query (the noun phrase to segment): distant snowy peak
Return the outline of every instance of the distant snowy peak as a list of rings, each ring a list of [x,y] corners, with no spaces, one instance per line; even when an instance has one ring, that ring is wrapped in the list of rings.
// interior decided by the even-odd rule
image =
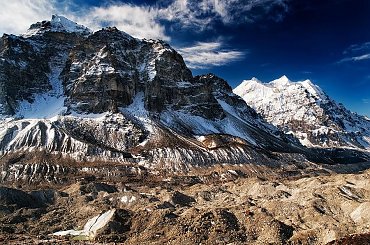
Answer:
[[[268,83],[264,83],[255,78],[249,80],[245,80],[232,91],[243,98],[248,104],[265,118],[269,122],[283,130],[287,133],[293,133],[305,146],[339,147],[346,147],[366,149],[370,149],[370,121],[363,117],[349,111],[342,105],[329,98],[323,90],[309,80],[294,82],[290,81],[285,75],[280,78],[272,81]]]
[[[321,88],[314,84],[308,79],[303,81],[294,82],[290,80],[287,76],[283,75],[283,76],[277,79],[267,83],[261,81],[254,77],[250,80],[244,80],[239,86],[234,89],[234,93],[238,94],[239,96],[243,97],[248,95],[250,91],[259,91],[264,94],[271,94],[271,93],[275,94],[280,92],[284,89],[288,94],[288,91],[299,91],[305,95],[305,97],[310,97],[315,98],[320,101],[324,101],[328,100],[328,96],[323,92]]]
[[[274,80],[269,83],[269,85],[276,87],[283,87],[291,85],[292,82],[291,82],[287,76],[284,75],[278,79]]]
[[[80,25],[70,20],[65,17],[58,15],[53,15],[51,20],[50,21],[46,21],[38,22],[34,24],[32,24],[28,30],[23,36],[26,37],[44,33],[45,32],[57,32],[78,33],[84,35],[88,35],[92,33],[92,31],[88,28],[82,25]]]
[[[314,84],[309,80],[308,79],[303,81],[294,82],[290,80],[289,79],[288,77],[284,75],[280,78],[267,83],[267,87],[268,86],[281,89],[300,90],[304,90],[307,94],[317,98],[320,99],[324,100],[328,99],[327,95],[323,92],[321,88]]]

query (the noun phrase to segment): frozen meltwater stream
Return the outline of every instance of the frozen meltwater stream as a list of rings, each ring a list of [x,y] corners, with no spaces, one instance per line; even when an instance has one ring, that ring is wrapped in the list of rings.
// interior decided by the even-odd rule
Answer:
[[[48,74],[49,82],[53,88],[49,92],[36,94],[34,96],[34,101],[31,103],[25,100],[20,102],[18,108],[17,117],[21,117],[27,119],[46,119],[54,117],[63,113],[66,109],[64,105],[65,98],[63,92],[63,86],[61,81],[59,77],[63,69],[65,63],[68,57],[66,54],[55,56],[49,63],[49,65],[51,72]]]

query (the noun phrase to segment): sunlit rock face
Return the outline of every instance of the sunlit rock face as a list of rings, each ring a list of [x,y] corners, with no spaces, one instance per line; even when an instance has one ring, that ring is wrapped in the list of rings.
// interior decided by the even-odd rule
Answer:
[[[4,172],[14,170],[9,162],[21,164],[18,169],[25,169],[28,164],[43,163],[37,167],[65,163],[65,159],[72,159],[73,164],[79,166],[82,162],[127,163],[173,171],[187,171],[195,166],[207,166],[217,164],[262,164],[277,166],[299,161],[334,162],[332,155],[327,156],[320,151],[305,148],[291,135],[287,135],[264,119],[242,99],[234,93],[226,81],[212,74],[193,76],[180,54],[161,40],[139,40],[113,27],[103,29],[94,33],[88,29],[61,16],[53,16],[52,20],[34,23],[27,33],[21,36],[3,35],[0,44],[0,101],[1,105],[0,140],[0,151],[7,161]],[[365,161],[368,157],[367,153],[343,152],[341,154],[353,162]]]
[[[239,95],[253,108],[259,113],[269,122],[278,127],[285,132],[293,135],[300,140],[301,144],[311,147],[342,147],[366,150],[370,150],[370,121],[365,117],[351,112],[342,105],[337,103],[328,96],[322,89],[315,85],[309,80],[297,82],[292,82],[285,76],[268,83],[263,83],[257,79],[243,81],[238,87],[234,89],[234,92]]]

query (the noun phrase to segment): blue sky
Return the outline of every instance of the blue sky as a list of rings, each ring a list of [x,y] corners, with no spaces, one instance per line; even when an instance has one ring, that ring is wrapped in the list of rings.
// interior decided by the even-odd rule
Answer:
[[[322,88],[335,100],[342,103],[351,110],[370,117],[370,1],[365,0],[207,0],[115,1],[109,0],[105,1],[87,0],[83,1],[71,0],[60,1],[52,0],[15,0],[3,2],[0,11],[0,33],[23,33],[31,23],[49,18],[55,13],[63,15],[96,31],[103,26],[113,25],[135,37],[158,38],[165,40],[182,53],[188,65],[195,75],[212,72],[225,79],[235,88],[242,80],[256,77],[265,82],[287,75],[292,81],[310,79]]]

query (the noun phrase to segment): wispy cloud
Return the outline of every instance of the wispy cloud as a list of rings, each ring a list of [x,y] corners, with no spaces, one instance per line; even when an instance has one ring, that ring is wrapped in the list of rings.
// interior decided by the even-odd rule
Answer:
[[[370,53],[361,55],[357,56],[349,57],[344,58],[337,62],[339,63],[348,62],[352,62],[350,61],[354,62],[359,61],[366,60],[370,59]]]
[[[86,12],[83,18],[77,17],[77,22],[81,23],[94,30],[97,30],[105,26],[115,26],[119,29],[124,31],[135,37],[142,38],[162,39],[167,41],[171,38],[165,34],[165,28],[158,20],[158,9],[147,6],[137,6],[129,4],[122,4],[120,5],[113,5],[106,7],[95,7],[86,11]]]
[[[86,26],[93,30],[97,30],[107,26],[114,26],[138,38],[148,38],[167,40],[171,39],[166,35],[164,26],[159,23],[158,18],[158,9],[146,6],[137,6],[130,4],[114,4],[101,7],[91,7],[85,6],[81,8],[77,8],[79,12],[75,12],[76,7],[76,3],[71,0],[60,1],[52,0],[18,0],[14,1],[6,1],[1,4],[0,13],[0,33],[11,33],[18,34],[25,33],[28,28],[31,24],[42,20],[46,20],[50,19],[52,14],[60,14]]]
[[[268,16],[278,21],[288,12],[288,2],[291,0],[171,0],[163,1],[150,5],[138,5],[107,0],[99,7],[92,7],[87,5],[79,6],[77,0],[65,0],[61,1],[53,0],[17,0],[13,1],[5,1],[1,4],[0,13],[0,33],[12,33],[17,34],[24,33],[30,24],[42,20],[50,19],[52,14],[60,14],[85,25],[91,29],[96,30],[106,26],[116,26],[120,29],[138,38],[158,38],[167,40],[171,39],[166,32],[164,22],[170,25],[178,25],[182,28],[190,28],[191,31],[200,31],[216,23],[233,24],[238,23],[253,22],[260,18]]]
[[[362,102],[365,104],[370,104],[370,99],[366,98],[365,98],[361,100],[363,101]]]
[[[160,18],[180,23],[185,26],[197,26],[201,29],[206,28],[217,21],[219,21],[225,24],[233,24],[249,22],[253,22],[267,15],[276,21],[280,21],[289,10],[288,5],[289,0],[175,0],[166,7],[158,9],[158,14]],[[279,11],[273,11],[277,9]]]
[[[337,62],[338,64],[348,62],[355,62],[362,61],[370,59],[370,42],[366,42],[359,44],[355,44],[350,46],[346,49],[343,51],[343,55],[347,56],[343,58]]]
[[[350,46],[346,49],[343,52],[344,55],[349,54],[356,53],[358,52],[370,50],[370,42],[367,42],[359,44],[354,44]]]
[[[197,42],[194,46],[178,48],[179,53],[183,56],[185,61],[189,68],[198,69],[205,69],[214,66],[220,66],[242,59],[249,52],[245,51],[241,51],[223,48],[222,42],[214,42]]]
[[[9,1],[2,1],[0,11],[0,33],[13,33],[18,34],[26,31],[30,24],[34,23],[38,21],[51,18],[51,13],[56,12],[56,2],[52,0],[14,0]]]

